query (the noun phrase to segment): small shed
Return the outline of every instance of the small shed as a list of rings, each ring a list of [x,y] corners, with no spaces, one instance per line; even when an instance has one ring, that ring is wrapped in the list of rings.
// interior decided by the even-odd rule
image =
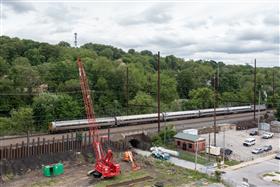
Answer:
[[[181,133],[177,133],[174,137],[176,145],[176,147],[181,149],[185,151],[196,152],[196,145],[198,145],[197,150],[198,152],[205,151],[205,147],[206,143],[205,138],[201,138],[200,136],[186,133],[179,132]]]

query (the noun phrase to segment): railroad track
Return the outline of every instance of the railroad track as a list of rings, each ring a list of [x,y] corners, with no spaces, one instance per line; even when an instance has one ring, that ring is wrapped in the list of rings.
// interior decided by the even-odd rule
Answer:
[[[163,122],[161,123],[163,128],[166,125],[171,125],[171,124],[175,125],[177,130],[180,130],[188,128],[201,128],[213,125],[213,117],[205,117],[203,118],[196,118],[177,121],[173,121]],[[157,123],[152,123],[148,124],[134,125],[129,126],[119,127],[114,127],[110,129],[110,134],[114,135],[123,133],[132,132],[143,130],[150,131],[148,132],[153,132],[157,131]],[[252,114],[254,113],[244,113],[240,114],[235,114],[229,115],[217,116],[217,122],[218,124],[225,123],[231,123],[239,121],[245,121],[249,119],[252,119]],[[34,140],[36,141],[38,137],[41,139],[45,138],[47,140],[52,140],[53,138],[57,139],[61,139],[63,135],[64,136],[71,135],[71,133],[64,133],[60,134],[34,134],[30,136],[29,135],[30,141],[30,142]],[[0,139],[0,146],[5,146],[18,143],[27,142],[27,137],[25,136],[19,136],[15,137],[9,137],[4,139]],[[106,135],[108,131],[108,129],[100,129],[100,134],[102,135]],[[262,116],[265,112],[261,112]]]

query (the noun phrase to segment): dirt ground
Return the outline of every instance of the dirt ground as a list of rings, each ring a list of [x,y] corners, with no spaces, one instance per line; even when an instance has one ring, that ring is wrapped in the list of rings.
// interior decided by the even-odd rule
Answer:
[[[42,175],[41,169],[32,170],[22,175],[5,176],[4,178],[5,182],[0,187],[27,187],[56,186],[70,187],[75,186],[94,186],[98,187],[114,185],[127,181],[144,177],[150,176],[153,178],[128,185],[130,186],[138,187],[147,186],[154,186],[154,184],[162,184],[165,186],[180,186],[184,187],[193,186],[224,186],[220,184],[212,184],[216,182],[215,178],[210,178],[206,175],[198,173],[197,172],[177,167],[169,163],[163,161],[159,161],[152,158],[148,158],[137,155],[135,157],[141,169],[137,171],[131,171],[131,164],[121,161],[121,153],[115,155],[117,162],[121,164],[122,171],[121,175],[111,179],[96,179],[91,176],[87,176],[87,172],[92,169],[92,163],[90,163],[90,157],[85,158],[82,154],[77,155],[75,161],[69,161],[63,162],[65,169],[63,174],[59,176],[49,178]],[[123,186],[128,186],[127,184]]]

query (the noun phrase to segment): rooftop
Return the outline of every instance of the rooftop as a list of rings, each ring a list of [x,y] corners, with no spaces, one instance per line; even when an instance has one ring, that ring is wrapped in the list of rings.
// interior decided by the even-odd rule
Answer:
[[[200,136],[187,133],[178,132],[180,133],[178,133],[173,137],[179,139],[187,140],[195,142],[198,141],[203,140],[205,139],[200,137]]]

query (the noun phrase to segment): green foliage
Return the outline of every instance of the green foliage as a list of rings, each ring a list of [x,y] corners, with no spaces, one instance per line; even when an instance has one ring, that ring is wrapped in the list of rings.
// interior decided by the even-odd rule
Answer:
[[[13,128],[12,122],[10,118],[2,117],[0,117],[0,134],[1,136],[11,134],[9,133],[16,130]]]
[[[155,108],[155,102],[151,96],[143,92],[139,91],[133,99],[129,101],[129,105],[131,105],[135,107],[134,112],[138,114],[145,113],[151,113],[153,112],[153,108]]]
[[[159,134],[156,135],[152,137],[152,144],[156,146],[159,146],[164,145],[172,141],[173,141],[173,137],[176,135],[176,131],[173,126],[167,126],[166,128],[162,128],[162,129]]]
[[[35,97],[33,103],[33,107],[35,118],[36,129],[41,129],[46,130],[48,125],[50,122],[58,119],[62,120],[69,119],[74,119],[80,117],[81,117],[81,108],[78,103],[69,96],[68,95],[60,94],[58,95],[49,93],[45,93],[43,94],[39,94],[41,95]]]
[[[34,121],[33,118],[33,112],[32,108],[28,107],[22,107],[17,110],[13,110],[11,113],[12,129],[16,130],[18,132],[23,132],[27,133],[28,131],[32,130]]]
[[[213,107],[214,99],[214,93],[212,89],[205,87],[201,87],[203,88],[194,89],[189,93],[190,99],[190,103],[193,109],[194,108],[209,108]]]
[[[280,120],[280,101],[279,99],[277,106],[276,117],[278,120],[279,122]]]
[[[10,117],[11,111],[24,107],[32,106],[34,113],[34,119],[37,129],[45,129],[48,122],[55,120],[80,118],[84,117],[84,106],[79,81],[78,69],[76,63],[77,57],[81,57],[87,74],[96,116],[108,116],[134,114],[155,112],[157,97],[157,56],[150,51],[146,50],[138,52],[131,48],[127,52],[109,45],[88,43],[78,48],[71,47],[69,43],[62,41],[55,45],[28,40],[4,36],[0,36],[0,115],[4,121]],[[221,62],[197,60],[186,60],[171,55],[160,58],[161,76],[160,90],[161,102],[161,108],[162,112],[206,108],[213,107],[213,89],[211,84],[215,71],[219,68],[219,85],[218,90],[219,106],[234,106],[251,104],[253,100],[253,84],[252,79],[253,67],[248,65],[226,65]],[[277,84],[280,80],[280,67],[274,67],[275,81],[274,97],[272,96],[273,90],[273,68],[257,68],[257,92],[261,90],[261,103],[268,104],[269,107],[276,107],[276,102],[279,98],[280,88]],[[41,99],[43,104],[39,104]],[[127,109],[127,100],[129,104]],[[69,111],[65,109],[69,107]]]

